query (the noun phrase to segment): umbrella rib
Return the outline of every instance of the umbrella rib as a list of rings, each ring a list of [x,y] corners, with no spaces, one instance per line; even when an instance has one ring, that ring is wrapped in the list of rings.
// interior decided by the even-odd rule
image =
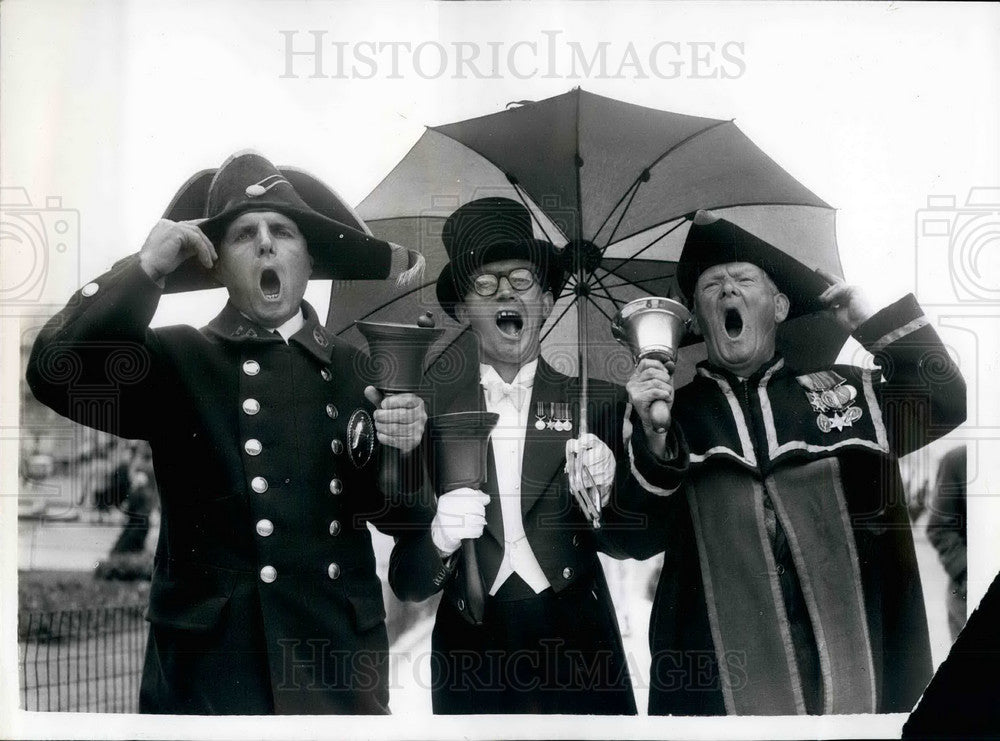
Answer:
[[[631,195],[621,212],[617,222],[608,239],[605,249],[611,244],[617,231],[624,219],[627,212],[639,190],[643,181],[641,178],[636,181],[636,183],[632,189]]]
[[[737,203],[720,203],[700,205],[699,209],[711,210],[716,209],[726,209],[746,207],[773,206],[784,207],[815,208],[830,211],[837,211],[834,207],[826,205],[819,205],[796,202],[770,200],[772,201],[756,201]],[[693,218],[694,212],[669,217],[658,222],[644,227],[638,231],[622,236],[617,242],[621,242],[642,232],[649,231],[679,219]],[[608,244],[602,251],[602,254],[612,245]]]
[[[624,260],[616,269],[620,269],[637,258],[644,252],[669,235],[685,223],[685,219],[679,219],[677,223],[672,227],[638,251]],[[625,278],[621,274],[615,273],[619,278]],[[607,272],[616,272],[610,270]]]
[[[579,298],[577,295],[573,298],[554,321],[547,331],[541,336],[540,342],[543,342],[559,323],[571,307],[572,308]]]
[[[535,214],[528,204],[525,194],[516,179],[507,174],[507,178],[515,192],[518,196],[526,210],[528,211],[534,221],[542,232],[546,241],[552,243],[552,240],[541,221]]]
[[[622,279],[623,283],[611,284],[606,287],[609,289],[619,288],[627,285],[632,285],[638,287],[642,284],[668,279],[674,277],[676,272],[655,276],[632,280],[618,274],[614,273],[615,277]],[[611,269],[603,268],[609,273],[613,272]]]
[[[592,298],[588,296],[587,299],[589,303],[608,319],[609,323],[613,321],[612,317],[597,304]]]
[[[629,203],[622,212],[622,219],[637,191],[641,181],[641,175],[630,185],[610,210],[608,214],[604,219],[594,234],[595,239],[611,219],[613,215],[626,199],[629,198]],[[609,238],[608,243],[612,241]]]
[[[728,120],[721,120],[694,133],[673,145],[658,156],[643,169],[630,187],[614,206],[602,222],[600,227],[595,233],[595,238],[611,219],[615,211],[629,193],[629,190],[633,192],[632,199],[640,184],[649,178],[649,171],[676,150],[684,146],[694,139],[720,126],[733,123],[733,119]],[[626,205],[614,231],[616,231],[628,209]],[[612,243],[610,237],[605,249]]]
[[[610,269],[605,268],[606,271],[613,274],[625,282],[616,288],[625,285],[630,285],[650,295],[651,291],[647,288],[632,280]]]
[[[379,311],[395,302],[423,289],[435,283],[437,280],[432,280],[416,286],[398,295],[393,296],[390,300],[385,301],[367,313],[355,321],[363,321]],[[338,336],[354,327],[353,323],[335,333]]]
[[[604,292],[605,296],[601,296],[601,298],[606,298],[616,305],[626,303],[623,301],[619,301],[612,297],[608,288],[604,283],[602,277],[597,276],[596,271],[591,274],[593,278]]]

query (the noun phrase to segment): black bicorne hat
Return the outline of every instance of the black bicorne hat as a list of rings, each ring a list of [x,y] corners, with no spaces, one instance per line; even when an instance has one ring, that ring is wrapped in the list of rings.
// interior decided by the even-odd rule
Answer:
[[[556,297],[562,284],[562,269],[553,243],[534,237],[531,212],[522,204],[509,198],[490,197],[470,201],[451,214],[443,225],[442,238],[449,260],[437,279],[436,292],[440,305],[451,317],[455,319],[455,305],[464,298],[474,277],[484,264],[510,259],[528,260],[536,266],[541,285]]]
[[[735,224],[702,209],[695,214],[678,262],[676,274],[678,285],[689,304],[693,304],[695,286],[701,273],[715,265],[734,262],[744,262],[756,265],[766,272],[780,291],[788,297],[790,303],[788,319],[824,309],[817,297],[830,285],[826,279],[791,256]]]
[[[241,214],[252,211],[272,211],[284,214],[296,223],[306,240],[313,259],[313,278],[342,279],[384,279],[389,275],[392,249],[389,244],[372,236],[364,223],[334,191],[312,175],[293,168],[277,168],[261,155],[253,152],[239,152],[229,157],[220,168],[204,170],[193,176],[178,190],[163,217],[175,221],[205,218],[198,227],[218,247],[228,225]],[[190,258],[166,278],[165,292],[179,292],[220,287],[219,281],[195,258]]]

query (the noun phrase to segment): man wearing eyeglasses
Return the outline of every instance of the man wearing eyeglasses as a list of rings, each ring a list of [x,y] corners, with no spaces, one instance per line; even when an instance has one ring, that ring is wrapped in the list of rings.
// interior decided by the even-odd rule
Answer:
[[[434,388],[427,401],[429,414],[482,410],[500,415],[488,449],[488,479],[482,490],[460,489],[442,494],[426,536],[441,555],[430,564],[412,554],[426,552],[417,541],[401,542],[394,553],[389,581],[400,598],[420,601],[443,589],[432,638],[432,698],[436,714],[515,713],[634,714],[636,710],[615,613],[597,555],[600,531],[592,526],[596,497],[606,498],[624,461],[621,481],[628,480],[628,459],[621,442],[624,389],[591,380],[590,433],[578,438],[578,381],[554,370],[540,355],[541,334],[564,278],[552,243],[534,238],[530,212],[518,202],[500,197],[475,200],[458,209],[444,224],[442,237],[450,259],[437,280],[437,296],[444,311],[468,328],[456,344],[462,353],[446,353],[429,372]],[[473,539],[484,599],[482,624],[475,624],[460,546],[463,539]]]

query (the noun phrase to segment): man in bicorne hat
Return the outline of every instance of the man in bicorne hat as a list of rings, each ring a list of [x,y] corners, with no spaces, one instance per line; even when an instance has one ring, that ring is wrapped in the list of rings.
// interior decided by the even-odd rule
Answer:
[[[965,383],[912,294],[873,314],[858,289],[829,274],[815,272],[736,225],[702,210],[695,216],[677,268],[678,285],[693,308],[695,329],[706,341],[708,361],[699,364],[694,381],[674,393],[669,369],[652,360],[641,361],[627,386],[634,409],[629,446],[648,493],[631,506],[646,509],[653,524],[643,535],[628,533],[625,544],[636,558],[666,551],[651,619],[651,714],[790,714],[905,712],[912,708],[931,674],[928,631],[913,542],[896,459],[951,431],[965,419]],[[775,333],[782,320],[819,310],[826,310],[876,358],[876,370],[837,364],[807,374],[790,368],[775,351]],[[650,424],[649,407],[658,398],[672,405],[672,427],[683,443],[675,448]]]
[[[409,521],[426,522],[431,516],[409,492],[380,492],[375,482],[379,449],[375,427],[389,422],[397,432],[424,426],[423,402],[404,393],[387,400],[376,424],[358,372],[364,364],[359,352],[328,333],[303,295],[310,277],[376,279],[389,275],[391,246],[330,216],[352,217],[348,206],[323,184],[298,170],[279,170],[259,154],[233,154],[214,175],[201,172],[180,190],[165,219],[155,224],[141,250],[80,289],[38,335],[28,364],[27,381],[38,400],[77,422],[123,437],[150,441],[162,512],[147,618],[151,624],[139,697],[140,712],[214,714],[329,713],[375,714],[388,712],[386,617],[367,522],[398,536]],[[222,285],[230,296],[224,310],[200,331],[185,325],[149,329],[161,293]],[[387,435],[387,440],[409,454],[407,445]],[[194,212],[207,218],[178,221]]]
[[[531,213],[520,203],[506,198],[483,198],[460,207],[444,223],[442,238],[450,259],[437,280],[437,298],[446,312],[470,329],[461,363],[447,358],[447,369],[430,368],[433,388],[426,400],[431,414],[480,410],[500,415],[488,446],[488,477],[482,491],[459,489],[440,496],[436,515],[423,538],[437,550],[432,561],[411,555],[412,542],[397,544],[389,582],[401,599],[422,600],[443,589],[432,637],[432,698],[436,714],[501,713],[630,714],[636,711],[615,613],[597,554],[604,541],[591,523],[596,496],[606,497],[615,482],[628,480],[628,460],[622,446],[623,388],[591,380],[587,436],[574,437],[579,427],[579,381],[558,372],[540,356],[541,332],[564,278],[552,243],[534,238]],[[460,542],[473,538],[484,605],[483,623],[477,625]]]

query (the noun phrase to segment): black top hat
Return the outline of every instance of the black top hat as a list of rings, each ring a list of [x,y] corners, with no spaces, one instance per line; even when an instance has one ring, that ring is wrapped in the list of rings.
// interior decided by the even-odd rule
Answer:
[[[335,192],[312,175],[293,168],[277,168],[261,155],[251,152],[238,152],[227,159],[220,168],[200,171],[178,190],[163,217],[174,221],[207,218],[198,226],[218,248],[228,224],[239,215],[252,211],[274,211],[286,215],[296,223],[306,240],[313,259],[312,278],[383,279],[389,275],[391,264],[391,248],[389,244],[370,235],[364,223]],[[167,276],[164,290],[169,293],[220,287],[214,276],[192,257]]]
[[[693,303],[694,291],[699,276],[711,266],[733,262],[744,262],[756,265],[766,272],[780,291],[788,297],[790,304],[788,319],[822,310],[824,306],[818,300],[818,296],[830,285],[826,279],[791,256],[735,224],[702,209],[695,214],[678,262],[676,274],[678,285],[689,304]]]
[[[531,213],[523,204],[508,198],[492,197],[471,201],[457,209],[443,224],[442,240],[450,260],[444,267],[437,280],[436,293],[442,308],[455,319],[455,304],[464,298],[476,273],[486,264],[509,259],[523,259],[532,262],[537,268],[541,285],[556,297],[562,284],[562,271],[553,243],[534,238]]]

